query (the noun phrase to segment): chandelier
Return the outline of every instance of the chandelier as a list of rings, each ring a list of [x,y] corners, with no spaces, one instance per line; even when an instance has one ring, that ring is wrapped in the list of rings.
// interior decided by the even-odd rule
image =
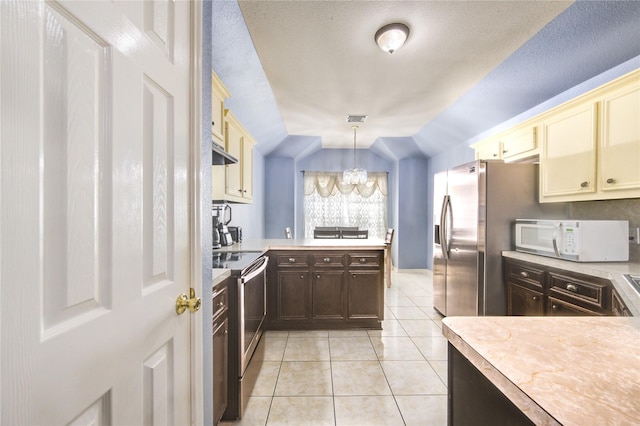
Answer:
[[[358,169],[356,165],[356,133],[359,126],[352,126],[354,133],[354,156],[354,165],[353,169],[344,170],[343,175],[343,179],[344,183],[349,184],[363,184],[367,182],[367,171],[364,169]]]

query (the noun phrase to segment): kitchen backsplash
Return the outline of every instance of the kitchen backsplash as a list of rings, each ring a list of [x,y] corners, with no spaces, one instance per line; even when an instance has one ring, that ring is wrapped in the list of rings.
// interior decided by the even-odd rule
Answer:
[[[621,220],[629,220],[629,227],[640,227],[640,199],[623,199],[619,200],[595,201],[570,203],[569,210],[570,219],[598,219]],[[629,248],[629,255],[630,261],[640,262],[640,245],[636,244],[631,244]]]

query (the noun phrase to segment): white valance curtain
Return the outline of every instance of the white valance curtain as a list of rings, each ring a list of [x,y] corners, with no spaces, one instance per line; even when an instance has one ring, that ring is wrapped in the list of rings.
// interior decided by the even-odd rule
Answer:
[[[347,184],[342,181],[342,172],[304,172],[304,204],[305,226],[305,238],[313,238],[313,230],[319,226],[356,226],[360,229],[368,229],[370,238],[384,238],[387,226],[387,172],[368,172],[368,181],[364,184]]]

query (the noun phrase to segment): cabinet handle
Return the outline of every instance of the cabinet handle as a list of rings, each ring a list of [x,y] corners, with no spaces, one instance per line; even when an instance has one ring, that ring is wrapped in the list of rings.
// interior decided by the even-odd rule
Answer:
[[[242,193],[243,192],[242,189],[239,189],[238,192]]]
[[[509,151],[507,149],[503,149],[502,153],[503,151],[503,154],[505,154]]]
[[[580,185],[582,188],[585,188],[589,186],[589,182],[587,181],[582,182]]]
[[[246,190],[241,191],[244,193],[245,193],[248,191]]]
[[[557,311],[559,310],[559,306],[555,304],[552,305],[552,309],[553,311]]]
[[[290,263],[296,263],[296,259],[294,258],[289,258],[288,261]]]
[[[331,259],[327,257],[322,260],[326,263],[330,263]]]
[[[366,263],[366,258],[360,258],[360,263]]]
[[[358,277],[354,274],[352,276],[352,278],[356,279],[354,278]]]
[[[304,279],[304,275],[301,274],[300,277],[300,279]]]
[[[498,155],[499,154],[495,153],[494,152],[493,157],[498,157]]]
[[[529,276],[529,274],[525,271],[521,271],[520,273],[520,277],[521,276],[525,278],[528,278]]]
[[[217,306],[220,307],[224,306],[224,302],[222,301],[220,302],[219,302]]]
[[[533,296],[532,299],[533,301],[537,301],[539,299],[538,296]]]
[[[567,284],[566,287],[566,289],[573,292],[577,292],[578,288],[576,285],[572,284]]]
[[[611,184],[615,183],[615,179],[612,178],[608,178],[606,181],[606,183]]]
[[[320,275],[317,275],[316,278],[319,279],[320,279]]]

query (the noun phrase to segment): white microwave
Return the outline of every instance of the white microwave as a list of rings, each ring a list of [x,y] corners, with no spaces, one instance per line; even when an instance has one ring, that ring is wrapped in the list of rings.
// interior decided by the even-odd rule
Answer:
[[[525,252],[579,262],[604,262],[629,261],[629,226],[628,221],[620,220],[551,220],[517,219],[515,225],[515,245],[516,251]]]

